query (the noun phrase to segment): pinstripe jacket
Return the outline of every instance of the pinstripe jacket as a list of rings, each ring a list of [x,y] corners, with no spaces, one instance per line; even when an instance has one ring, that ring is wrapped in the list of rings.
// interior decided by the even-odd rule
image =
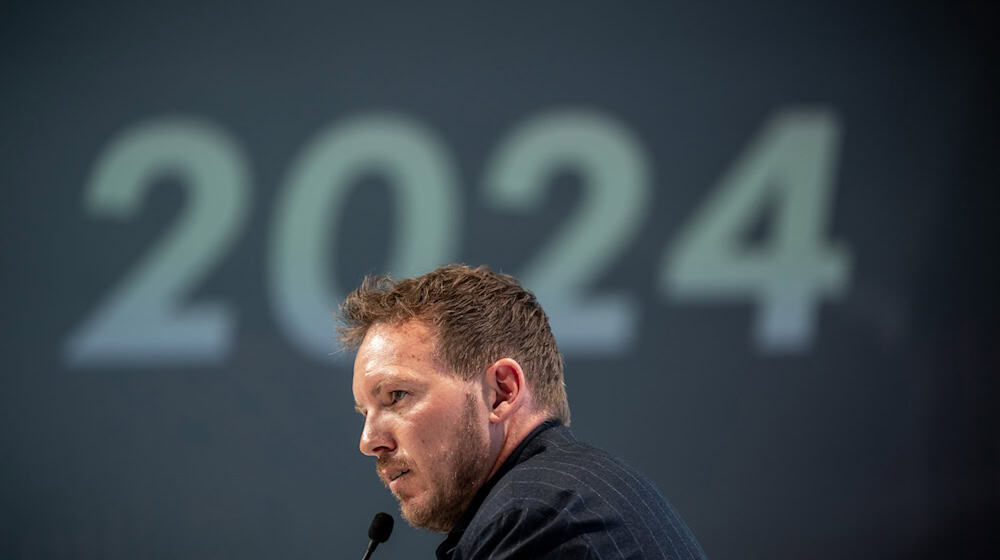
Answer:
[[[469,509],[437,550],[437,558],[456,560],[487,559],[685,559],[704,558],[704,551],[674,509],[648,479],[611,455],[576,440],[568,428],[551,419],[537,428],[523,441],[491,479],[477,494]]]

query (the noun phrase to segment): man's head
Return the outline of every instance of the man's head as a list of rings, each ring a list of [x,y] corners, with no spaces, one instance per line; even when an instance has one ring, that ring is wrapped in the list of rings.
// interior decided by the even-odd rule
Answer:
[[[511,277],[494,273],[488,269],[451,265],[413,279],[394,282],[386,278],[368,278],[341,306],[343,324],[340,330],[345,346],[358,348],[353,386],[357,409],[366,417],[361,440],[361,452],[377,457],[379,476],[399,499],[404,517],[413,525],[441,531],[450,530],[480,488],[526,433],[544,418],[555,417],[567,424],[570,417],[563,384],[562,363],[544,313],[533,296]]]
[[[395,282],[388,277],[366,277],[361,286],[349,295],[340,308],[342,324],[339,330],[344,347],[358,349],[371,327],[377,324],[398,324],[415,319],[430,327],[436,338],[435,350],[438,358],[452,374],[466,380],[478,380],[487,367],[500,358],[513,358],[523,367],[537,407],[569,426],[570,415],[563,377],[563,363],[545,313],[533,294],[521,287],[515,277],[494,272],[485,266],[447,265],[419,277]]]

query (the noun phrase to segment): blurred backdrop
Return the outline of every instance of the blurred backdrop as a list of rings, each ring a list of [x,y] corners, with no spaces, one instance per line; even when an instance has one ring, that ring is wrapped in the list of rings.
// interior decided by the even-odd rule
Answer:
[[[922,558],[988,555],[998,507],[997,324],[996,221],[996,7],[983,3],[852,5],[838,2],[433,4],[124,2],[4,2],[0,16],[0,234],[2,318],[0,392],[0,556],[7,558],[341,558],[362,553],[372,513],[397,507],[357,448],[362,422],[352,409],[349,355],[338,353],[333,333],[336,303],[368,272],[416,274],[447,262],[483,263],[520,277],[548,309],[563,353],[576,433],[647,472],[684,516],[710,556],[721,558]],[[399,525],[377,558],[430,558],[440,537]]]

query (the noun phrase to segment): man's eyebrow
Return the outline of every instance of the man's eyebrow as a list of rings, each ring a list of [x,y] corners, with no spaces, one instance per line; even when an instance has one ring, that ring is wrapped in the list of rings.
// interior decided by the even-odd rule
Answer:
[[[370,392],[374,399],[378,397],[384,385],[394,382],[401,382],[399,381],[411,382],[416,381],[416,378],[407,375],[405,376],[386,376],[381,378],[375,385]],[[364,416],[366,413],[364,408],[359,403],[355,402],[354,409],[360,414]]]
[[[372,397],[377,397],[383,385],[387,382],[387,378],[383,378],[379,380],[371,391]],[[364,408],[359,403],[355,402],[354,408],[357,412],[363,416],[365,416],[366,412]]]
[[[386,377],[382,377],[374,386],[370,393],[374,397],[378,397],[379,394],[383,386],[387,381]]]

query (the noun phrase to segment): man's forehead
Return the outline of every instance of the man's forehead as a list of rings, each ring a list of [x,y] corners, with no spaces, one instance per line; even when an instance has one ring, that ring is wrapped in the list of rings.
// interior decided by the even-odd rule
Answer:
[[[376,323],[370,327],[360,345],[355,362],[357,366],[358,359],[369,359],[374,356],[391,356],[397,354],[404,354],[410,357],[433,357],[437,341],[434,331],[422,321],[415,319],[391,323]]]
[[[373,323],[367,330],[366,339],[374,332],[385,333],[406,333],[415,336],[419,336],[423,338],[434,338],[433,328],[425,321],[417,318],[407,318],[398,320]]]
[[[386,376],[398,377],[402,375],[415,376],[422,376],[442,368],[435,355],[435,339],[433,333],[428,327],[417,321],[411,321],[400,324],[375,324],[367,333],[356,355],[354,365],[354,387],[356,394],[365,385],[373,386]]]

